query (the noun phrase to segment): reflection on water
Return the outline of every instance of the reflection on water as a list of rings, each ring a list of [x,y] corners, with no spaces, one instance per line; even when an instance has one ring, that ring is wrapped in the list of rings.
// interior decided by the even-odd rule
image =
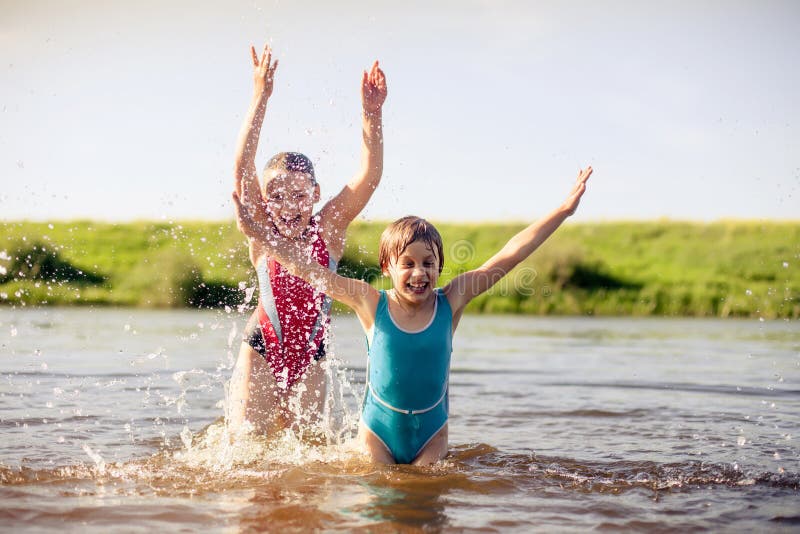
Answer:
[[[62,528],[65,524],[90,530],[264,529],[331,530],[582,530],[593,528],[651,530],[712,529],[791,530],[800,524],[796,503],[800,490],[800,330],[791,322],[466,317],[456,338],[451,379],[451,455],[442,463],[428,468],[371,465],[353,446],[352,434],[363,389],[365,348],[357,322],[348,316],[336,320],[331,376],[336,383],[329,428],[267,437],[229,436],[219,419],[243,317],[222,312],[103,310],[0,310],[0,500],[0,521],[9,528]]]

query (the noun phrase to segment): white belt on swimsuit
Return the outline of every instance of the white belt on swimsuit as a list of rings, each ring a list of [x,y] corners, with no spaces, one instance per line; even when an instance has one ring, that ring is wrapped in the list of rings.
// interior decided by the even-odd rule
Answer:
[[[442,394],[438,401],[430,407],[418,410],[408,410],[395,407],[380,398],[368,382],[367,383],[367,387],[370,393],[376,401],[385,407],[393,411],[409,415],[413,415],[422,414],[430,411],[437,407],[446,397],[448,389],[446,384]]]

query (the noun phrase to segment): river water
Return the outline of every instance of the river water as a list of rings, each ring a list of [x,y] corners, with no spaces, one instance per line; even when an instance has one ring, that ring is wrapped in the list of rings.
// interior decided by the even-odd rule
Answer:
[[[227,382],[246,318],[234,311],[150,311],[122,309],[0,309],[0,529],[17,531],[78,530],[91,532],[124,531],[462,531],[503,532],[613,530],[656,531],[800,531],[800,329],[797,321],[561,318],[465,316],[455,338],[450,391],[450,454],[444,462],[428,468],[372,465],[355,450],[351,439],[364,386],[365,341],[353,316],[336,317],[328,366],[332,385],[322,434],[311,440],[289,433],[269,438],[240,437],[231,441],[221,421]]]

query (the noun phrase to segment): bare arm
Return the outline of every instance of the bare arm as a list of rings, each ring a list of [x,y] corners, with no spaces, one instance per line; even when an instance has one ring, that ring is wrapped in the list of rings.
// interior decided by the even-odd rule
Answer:
[[[271,50],[267,44],[260,59],[251,45],[251,53],[254,69],[254,90],[252,99],[240,131],[237,145],[234,172],[235,183],[234,189],[245,205],[262,206],[263,202],[255,162],[255,158],[268,100],[272,94],[274,74],[278,64],[277,59],[272,63]],[[253,211],[254,215],[261,224],[266,224],[265,215],[263,209]]]
[[[270,227],[264,227],[257,222],[252,215],[252,209],[242,203],[238,194],[234,191],[233,196],[239,227],[251,240],[251,250],[259,250],[278,260],[291,274],[302,278],[318,290],[352,308],[358,315],[366,331],[372,327],[379,294],[372,286],[360,280],[341,276],[323,266],[313,259],[310,254],[303,254],[303,246],[312,246],[297,240],[288,240]]]
[[[592,168],[588,167],[580,172],[571,192],[561,206],[512,237],[506,245],[479,268],[460,275],[451,281],[444,289],[454,313],[454,317],[458,318],[466,305],[475,297],[488,290],[505,276],[510,271],[534,252],[568,217],[574,213],[586,188],[586,183],[592,172]]]
[[[360,169],[343,189],[322,208],[321,214],[323,228],[326,232],[326,242],[338,249],[343,248],[343,241],[347,227],[364,208],[379,184],[383,170],[383,152],[382,107],[387,95],[386,79],[376,60],[369,72],[364,71],[362,78],[361,89],[363,111],[362,116],[362,137]]]

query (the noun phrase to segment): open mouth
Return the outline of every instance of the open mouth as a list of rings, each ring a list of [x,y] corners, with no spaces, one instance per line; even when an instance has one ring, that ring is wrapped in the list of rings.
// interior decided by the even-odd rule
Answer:
[[[407,283],[406,288],[411,292],[415,294],[421,294],[425,292],[429,286],[429,282],[423,282],[421,283]]]

